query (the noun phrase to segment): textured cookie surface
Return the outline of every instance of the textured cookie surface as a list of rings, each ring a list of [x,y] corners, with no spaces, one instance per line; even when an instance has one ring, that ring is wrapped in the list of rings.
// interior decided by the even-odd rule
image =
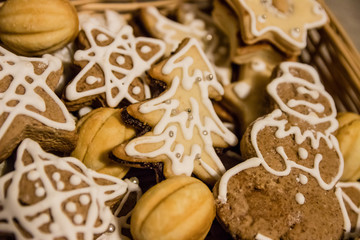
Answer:
[[[255,121],[246,131],[241,142],[241,151],[243,158],[248,159],[231,169],[224,174],[214,192],[217,199],[218,218],[234,237],[244,239],[252,239],[256,236],[264,236],[274,239],[284,238],[289,239],[338,239],[342,236],[344,224],[340,205],[336,195],[334,187],[343,172],[343,161],[336,138],[331,134],[337,129],[336,112],[334,102],[330,96],[324,89],[315,70],[309,66],[298,63],[284,62],[278,68],[276,78],[267,86],[267,91],[273,101],[272,105],[274,110],[269,114]]]
[[[0,82],[0,162],[8,157],[21,141],[25,138],[29,137],[39,142],[44,149],[54,151],[69,153],[73,148],[76,141],[75,126],[75,122],[63,103],[54,92],[54,90],[60,78],[62,71],[62,66],[60,60],[49,55],[45,55],[41,58],[29,58],[17,56],[0,47],[0,59],[1,63]]]

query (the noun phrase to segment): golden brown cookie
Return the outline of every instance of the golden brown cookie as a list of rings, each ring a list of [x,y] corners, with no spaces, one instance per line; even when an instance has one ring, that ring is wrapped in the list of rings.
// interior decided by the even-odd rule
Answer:
[[[92,111],[80,119],[77,125],[77,130],[79,137],[77,144],[71,155],[72,156],[82,161],[89,168],[98,172],[121,178],[125,176],[129,168],[121,165],[110,159],[109,155],[113,148],[125,141],[130,139],[135,136],[135,130],[124,125],[121,119],[121,109],[104,108],[100,108]]]
[[[342,181],[357,181],[360,177],[360,115],[353,113],[347,112],[345,113],[338,113],[337,119],[339,122],[339,128],[336,133],[335,137],[336,136],[339,142],[340,148],[344,158],[344,170],[343,174],[341,178]]]
[[[17,56],[0,47],[1,72],[0,73],[0,162],[10,156],[13,151],[24,138],[31,138],[39,143],[42,147],[48,151],[62,152],[63,154],[71,152],[75,145],[77,137],[75,131],[75,122],[72,115],[68,111],[63,103],[54,92],[62,72],[62,66],[60,60],[49,55],[45,55],[41,58],[30,58]]]
[[[128,184],[117,178],[95,172],[85,167],[79,160],[69,157],[61,158],[43,151],[37,143],[30,139],[25,139],[19,147],[15,164],[15,170],[1,177],[0,182],[1,189],[0,196],[0,232],[14,234],[17,239],[42,239],[91,240],[118,225],[109,207],[119,200],[126,193]]]
[[[334,101],[324,88],[315,69],[308,65],[292,62],[283,62],[276,71],[275,78],[267,87],[267,92],[272,100],[272,112],[258,119],[248,127],[241,141],[241,155],[245,161],[228,170],[222,177],[218,184],[214,189],[214,193],[217,203],[217,216],[222,225],[237,239],[340,239],[343,233],[344,225],[342,211],[338,199],[335,186],[343,171],[343,160],[336,138],[332,134],[337,130],[336,111]]]
[[[215,112],[210,99],[220,98],[223,93],[223,89],[221,85],[216,79],[215,73],[197,41],[193,39],[185,39],[173,55],[152,67],[149,71],[150,77],[166,84],[166,90],[156,98],[133,104],[126,108],[126,113],[138,122],[151,127],[150,131],[123,144],[113,150],[113,154],[118,158],[130,162],[162,163],[164,167],[164,175],[168,177],[185,174],[190,176],[192,172],[207,183],[214,183],[218,177],[222,175],[225,169],[214,148],[225,148],[237,144],[237,138],[223,124]]]
[[[242,40],[247,44],[253,44],[262,41],[269,41],[286,54],[290,55],[298,55],[301,49],[305,48],[306,44],[307,30],[313,28],[319,27],[323,25],[327,22],[327,16],[325,11],[317,1],[313,0],[228,0],[229,5],[232,6],[238,17]]]
[[[175,176],[161,182],[148,190],[140,199],[136,205],[132,214],[130,226],[132,235],[136,240],[157,239],[204,239],[210,228],[215,215],[215,204],[211,192],[207,186],[198,179],[186,176]]]
[[[79,29],[79,23],[76,10],[70,1],[64,0],[7,0],[0,9],[0,39],[6,46],[16,53],[27,56],[38,56],[49,53],[61,48],[74,40],[78,33]]]

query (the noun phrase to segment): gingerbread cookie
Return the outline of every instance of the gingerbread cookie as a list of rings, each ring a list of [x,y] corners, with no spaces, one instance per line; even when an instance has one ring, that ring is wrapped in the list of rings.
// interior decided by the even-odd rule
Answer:
[[[319,27],[323,25],[327,22],[327,16],[325,11],[317,1],[313,0],[227,0],[237,13],[242,39],[247,44],[253,44],[257,42],[265,40],[271,42],[282,51],[290,55],[298,55],[301,49],[305,48],[306,44],[307,30],[313,28]]]
[[[219,98],[223,92],[222,86],[216,79],[215,73],[196,39],[185,39],[173,55],[152,67],[149,71],[151,78],[166,83],[167,89],[159,96],[150,100],[130,105],[126,110],[128,115],[137,120],[150,126],[152,130],[141,136],[137,137],[113,150],[113,154],[118,158],[130,162],[164,163],[164,175],[168,177],[182,174],[189,175],[193,173],[206,182],[212,183],[221,176],[225,169],[214,148],[215,147],[225,148],[236,144],[238,139],[223,124],[216,114],[211,103],[211,98]]]
[[[122,27],[119,33],[115,34],[106,29],[88,22],[84,25],[79,37],[79,41],[85,46],[85,49],[76,51],[74,57],[75,61],[82,69],[66,88],[65,96],[68,101],[67,106],[72,110],[77,110],[85,105],[90,105],[97,101],[103,106],[116,107],[125,99],[128,103],[133,103],[151,96],[147,85],[145,85],[141,77],[150,66],[163,55],[165,48],[164,43],[160,40],[142,37],[134,37],[132,28],[128,25]]]
[[[60,60],[49,55],[45,55],[41,58],[32,58],[20,57],[0,47],[1,72],[0,73],[0,162],[10,156],[13,151],[23,139],[30,137],[39,142],[43,148],[48,151],[69,152],[73,149],[76,141],[75,122],[63,103],[54,92],[54,90],[60,78],[62,71],[62,66]]]
[[[95,172],[85,167],[79,160],[69,157],[61,158],[43,151],[38,144],[30,139],[25,139],[19,147],[15,164],[15,170],[1,177],[0,184],[2,190],[0,194],[0,232],[13,233],[17,239],[42,239],[91,240],[116,226],[115,218],[109,207],[117,201],[126,193],[128,184],[117,178]]]
[[[344,220],[344,231],[345,229],[344,239],[358,239],[360,235],[360,223],[359,219],[360,215],[360,182],[340,182],[335,186],[337,187],[336,192],[342,211]]]
[[[306,64],[287,62],[283,62],[276,73],[275,78],[267,87],[267,91],[273,101],[272,105],[274,110],[269,114],[256,120],[246,131],[241,142],[241,149],[242,157],[246,160],[226,172],[214,190],[217,203],[217,217],[234,238],[249,239],[257,238],[262,239],[266,237],[273,239],[340,239],[343,233],[342,211],[335,193],[335,185],[343,172],[343,160],[336,138],[332,135],[338,126],[334,101],[324,88],[315,69]]]

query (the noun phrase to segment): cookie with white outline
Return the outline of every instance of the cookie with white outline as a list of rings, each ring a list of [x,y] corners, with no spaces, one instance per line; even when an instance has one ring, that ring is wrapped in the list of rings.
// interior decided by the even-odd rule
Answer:
[[[241,154],[245,161],[228,170],[214,189],[214,193],[217,203],[217,217],[222,224],[236,239],[263,239],[267,237],[271,239],[340,239],[343,233],[344,225],[341,208],[335,191],[335,187],[343,171],[343,160],[337,140],[333,134],[338,127],[335,104],[332,98],[325,90],[319,79],[317,72],[311,66],[299,63],[283,62],[276,71],[275,78],[267,87],[267,92],[272,100],[272,112],[258,119],[249,126],[241,141]]]
[[[18,148],[14,171],[8,173],[0,178],[0,232],[14,234],[17,239],[42,239],[91,240],[118,225],[110,207],[124,196],[129,185],[120,179],[96,172],[87,168],[77,159],[70,157],[61,158],[43,151],[37,143],[30,139],[25,139]]]
[[[219,99],[223,93],[223,89],[216,77],[213,69],[196,39],[184,39],[175,53],[168,58],[153,66],[148,72],[151,77],[166,84],[166,90],[156,98],[133,104],[126,108],[126,112],[133,120],[149,126],[151,130],[121,145],[113,150],[113,154],[119,159],[133,163],[164,164],[163,172],[166,178],[176,175],[189,175],[193,173],[207,183],[214,183],[222,174],[225,170],[224,166],[214,148],[225,148],[236,145],[237,141],[236,136],[226,128],[216,114],[210,99]]]
[[[45,55],[41,58],[30,58],[18,56],[0,47],[0,151],[0,162],[9,157],[14,150],[23,139],[30,137],[39,142],[44,149],[57,152],[68,153],[73,149],[77,139],[75,128],[75,122],[72,116],[68,111],[63,103],[54,92],[62,73],[62,65],[60,60],[49,55]]]
[[[282,51],[290,55],[298,55],[301,49],[306,47],[307,30],[323,26],[327,21],[327,15],[325,11],[317,1],[313,0],[227,0],[238,15],[241,34],[243,41],[247,44],[253,44],[265,40],[270,42]]]
[[[123,26],[118,33],[114,33],[106,29],[91,22],[83,24],[83,28],[79,35],[79,41],[84,47],[84,49],[76,51],[74,57],[75,63],[81,67],[81,70],[67,86],[65,90],[65,96],[67,106],[71,110],[77,110],[84,106],[95,105],[112,107],[116,107],[120,104],[127,104],[136,102],[150,97],[150,90],[143,80],[145,72],[156,61],[164,54],[165,48],[165,44],[160,40],[143,37],[135,37],[131,26],[127,25]]]

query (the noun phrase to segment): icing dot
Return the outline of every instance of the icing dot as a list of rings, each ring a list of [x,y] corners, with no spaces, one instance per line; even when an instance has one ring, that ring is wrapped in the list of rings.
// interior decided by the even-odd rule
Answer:
[[[189,107],[186,111],[189,113],[191,113],[191,109]]]
[[[181,154],[180,153],[176,153],[176,157],[179,158],[181,157]]]
[[[38,197],[43,197],[45,194],[45,189],[42,187],[38,187],[35,191],[35,195]]]
[[[292,37],[297,38],[299,37],[301,32],[300,30],[301,29],[297,27],[292,29],[291,28],[291,33]]]
[[[70,183],[75,186],[80,184],[81,182],[81,178],[79,176],[73,175],[70,177]]]
[[[90,197],[87,195],[81,195],[79,199],[81,205],[88,205],[90,202]]]
[[[308,180],[308,179],[305,175],[301,174],[299,174],[299,182],[304,185],[307,184]]]
[[[307,159],[308,155],[308,153],[306,149],[300,147],[298,150],[298,154],[300,158],[304,160],[305,159]]]
[[[119,56],[116,58],[116,62],[120,65],[123,65],[125,62],[125,58],[123,56]]]
[[[82,117],[91,111],[92,111],[92,108],[87,106],[82,108],[81,108],[78,113],[80,117]]]
[[[209,80],[211,80],[215,77],[211,74],[210,74],[206,76],[208,77],[206,78]]]
[[[263,15],[258,16],[257,20],[261,23],[264,23],[266,21],[267,17],[265,14],[261,14]]]
[[[83,222],[83,218],[82,215],[78,214],[76,214],[73,219],[74,223],[77,224],[81,224]]]
[[[211,34],[207,34],[204,38],[205,41],[211,41],[213,39],[213,35]]]
[[[139,86],[135,86],[132,90],[132,93],[136,95],[137,95],[141,92],[141,88]]]
[[[251,87],[248,83],[242,82],[235,84],[233,88],[233,90],[237,96],[241,99],[245,99],[249,94],[251,89]]]
[[[151,52],[152,49],[148,46],[142,46],[140,50],[142,54],[143,53],[145,54]]]
[[[202,79],[201,77],[197,77],[196,80],[197,81],[199,82],[203,80]]]
[[[66,211],[71,212],[71,213],[76,212],[76,204],[73,202],[68,202],[67,204],[66,202],[65,209]]]
[[[37,171],[33,170],[31,171],[27,174],[27,178],[31,181],[33,181],[37,180],[40,176],[40,175]]]
[[[58,182],[57,183],[57,190],[63,190],[65,188],[65,184],[61,181],[60,181]]]
[[[297,193],[295,196],[295,198],[297,202],[297,203],[301,205],[305,203],[305,198],[303,194],[301,193]]]
[[[203,135],[208,135],[208,133],[205,129],[203,132]]]
[[[135,184],[139,184],[139,179],[136,177],[132,177],[131,176],[130,181]]]
[[[252,60],[251,67],[252,69],[257,72],[262,72],[262,71],[266,70],[266,65],[263,61],[259,60],[254,60],[253,62]]]
[[[101,82],[101,78],[99,78],[92,76],[88,76],[85,81],[86,81],[86,83],[90,85]]]
[[[104,34],[100,33],[102,34],[98,34],[96,37],[96,40],[100,42],[102,42],[108,40],[108,37]]]
[[[52,174],[52,179],[56,181],[59,181],[61,177],[60,173],[58,172],[56,172]]]
[[[174,132],[172,131],[170,131],[169,134],[170,137],[173,137],[174,136]]]

